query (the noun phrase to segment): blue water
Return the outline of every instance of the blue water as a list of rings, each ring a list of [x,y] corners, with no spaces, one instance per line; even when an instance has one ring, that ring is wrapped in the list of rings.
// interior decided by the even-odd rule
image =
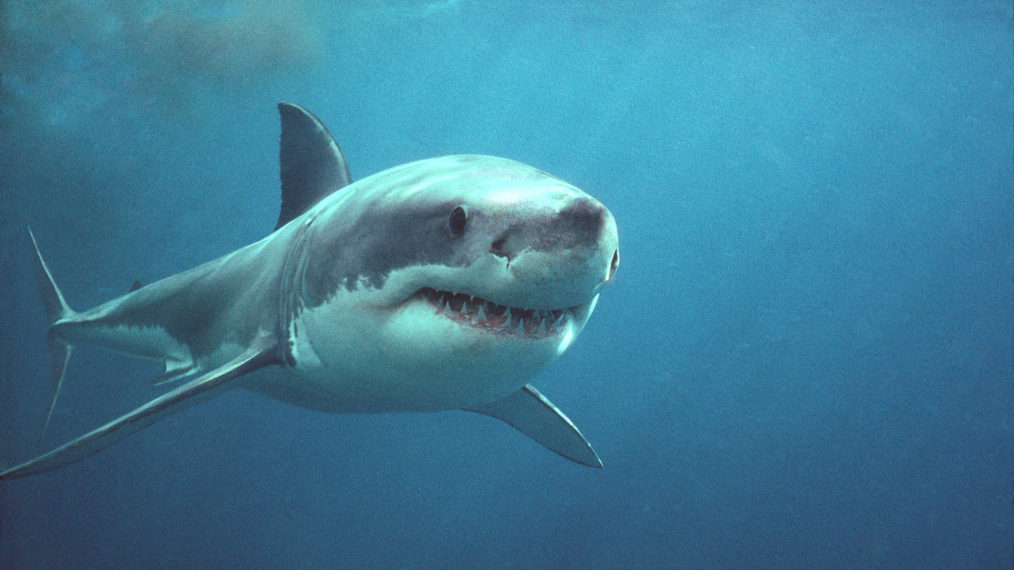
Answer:
[[[620,224],[622,266],[576,346],[533,381],[580,426],[606,463],[601,472],[571,464],[495,420],[461,412],[368,416],[325,416],[238,390],[177,414],[78,464],[0,487],[0,567],[348,567],[1009,568],[1014,562],[1014,407],[1011,336],[1014,317],[1012,12],[1009,2],[741,2],[373,2],[351,7],[322,3],[152,2],[6,2],[0,6],[0,151],[2,314],[0,345],[0,465],[25,459],[105,422],[161,392],[146,383],[160,367],[88,348],[77,350],[49,432],[38,442],[49,394],[44,315],[33,281],[22,219],[28,219],[71,306],[86,308],[260,238],[274,227],[278,205],[276,101],[297,101],[320,116],[343,145],[356,178],[411,160],[462,151],[501,155],[533,164],[585,189],[609,206]]]

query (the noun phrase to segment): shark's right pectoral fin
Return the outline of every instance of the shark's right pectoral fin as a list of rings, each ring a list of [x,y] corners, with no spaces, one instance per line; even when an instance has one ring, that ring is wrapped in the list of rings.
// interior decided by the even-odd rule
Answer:
[[[570,460],[590,467],[601,468],[602,463],[595,451],[577,428],[568,417],[531,385],[525,385],[522,389],[501,399],[485,405],[467,409],[497,418],[511,425],[540,444]]]
[[[190,381],[158,397],[122,416],[45,454],[0,472],[0,479],[9,479],[51,470],[80,460],[105,448],[132,433],[155,422],[172,412],[183,408],[182,403],[192,404],[209,399],[217,394],[220,387],[235,378],[258,369],[278,363],[275,338],[270,335],[262,333],[251,346],[233,360]]]

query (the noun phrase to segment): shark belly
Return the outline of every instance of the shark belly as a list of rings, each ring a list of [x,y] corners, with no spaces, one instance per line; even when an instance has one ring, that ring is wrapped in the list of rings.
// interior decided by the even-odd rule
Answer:
[[[495,401],[520,389],[534,375],[559,355],[559,338],[533,338],[496,332],[476,335],[451,319],[442,319],[435,328],[431,321],[434,310],[429,306],[409,305],[390,310],[371,302],[371,294],[346,292],[311,310],[305,310],[290,328],[290,349],[296,360],[284,376],[253,380],[244,387],[276,399],[306,408],[333,413],[369,413],[463,409]],[[329,315],[345,315],[337,324]],[[426,320],[427,327],[419,327],[419,320]],[[328,338],[326,343],[314,340]]]

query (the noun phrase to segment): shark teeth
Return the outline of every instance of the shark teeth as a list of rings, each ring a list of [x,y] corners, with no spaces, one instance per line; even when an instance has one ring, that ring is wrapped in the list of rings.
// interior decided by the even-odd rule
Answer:
[[[431,303],[436,310],[436,314],[443,315],[461,324],[490,331],[499,334],[523,335],[527,337],[541,338],[555,335],[569,316],[570,309],[549,310],[545,309],[530,309],[501,305],[481,298],[466,294],[439,290],[427,287],[420,290],[417,294]]]

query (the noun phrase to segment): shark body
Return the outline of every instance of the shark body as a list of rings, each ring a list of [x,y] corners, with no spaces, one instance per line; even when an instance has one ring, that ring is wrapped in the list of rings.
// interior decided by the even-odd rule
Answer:
[[[55,402],[74,345],[92,344],[128,355],[161,360],[166,368],[158,382],[180,382],[179,386],[128,413],[41,456],[0,471],[0,478],[7,479],[58,468],[90,455],[176,409],[215,396],[223,389],[241,387],[306,408],[335,413],[468,410],[499,418],[550,449],[579,463],[601,468],[597,454],[569,419],[526,381],[569,348],[591,315],[602,287],[613,277],[619,262],[617,229],[612,215],[601,203],[577,188],[532,167],[503,158],[474,155],[447,156],[405,164],[353,182],[339,146],[318,119],[297,105],[280,103],[282,208],[275,231],[265,238],[218,259],[129,292],[83,313],[70,310],[31,236],[39,281],[48,315]],[[264,367],[282,368],[282,373],[245,376]]]

